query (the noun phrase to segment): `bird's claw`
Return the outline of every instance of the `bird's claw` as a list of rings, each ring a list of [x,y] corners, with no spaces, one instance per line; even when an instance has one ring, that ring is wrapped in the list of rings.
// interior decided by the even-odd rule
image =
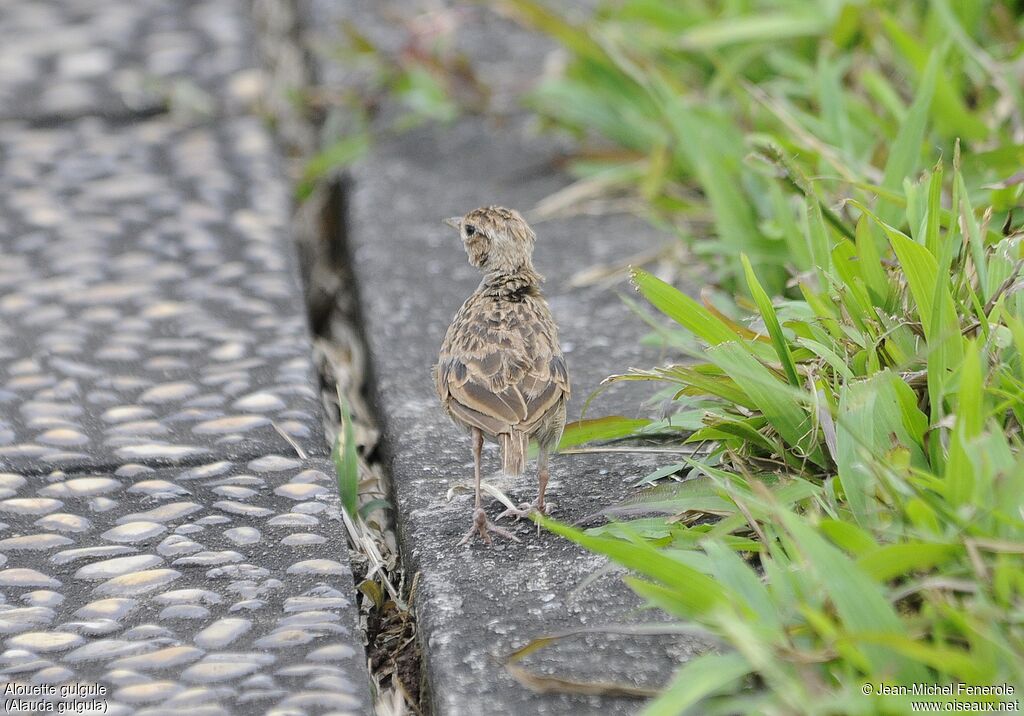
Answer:
[[[520,541],[517,537],[507,530],[492,523],[488,519],[485,511],[481,508],[475,508],[472,527],[468,530],[459,544],[464,545],[470,542],[474,535],[478,534],[485,543],[491,545],[492,541],[489,533],[493,532],[516,542]]]
[[[496,520],[500,520],[507,516],[512,516],[516,522],[522,519],[529,517],[532,513],[536,512],[542,515],[546,515],[550,513],[550,508],[548,504],[538,505],[537,500],[532,503],[522,503],[516,508],[508,508],[496,517]]]

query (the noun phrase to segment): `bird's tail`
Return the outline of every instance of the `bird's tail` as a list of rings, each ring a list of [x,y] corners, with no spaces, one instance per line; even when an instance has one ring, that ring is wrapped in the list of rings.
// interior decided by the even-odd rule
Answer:
[[[521,475],[524,471],[528,447],[528,439],[527,434],[513,429],[510,433],[501,433],[500,438],[500,445],[503,463],[503,471],[506,475],[513,476]]]

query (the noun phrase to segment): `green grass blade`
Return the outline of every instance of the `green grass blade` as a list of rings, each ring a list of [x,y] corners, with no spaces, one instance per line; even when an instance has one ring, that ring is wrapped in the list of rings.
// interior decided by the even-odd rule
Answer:
[[[741,260],[749,290],[759,310],[767,328],[777,355],[785,371],[790,384],[796,387],[800,387],[800,381],[798,377],[793,357],[771,300],[759,282],[748,258],[745,254],[741,254]]]

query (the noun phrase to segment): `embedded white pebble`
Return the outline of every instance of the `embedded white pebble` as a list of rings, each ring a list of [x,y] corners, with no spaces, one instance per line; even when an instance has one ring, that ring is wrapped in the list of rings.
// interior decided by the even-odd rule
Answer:
[[[67,513],[55,513],[46,516],[36,521],[34,525],[43,529],[61,532],[70,532],[74,533],[90,531],[92,528],[92,524],[90,520],[84,517]]]
[[[138,606],[138,600],[126,598],[106,598],[93,601],[75,611],[74,615],[82,619],[109,619],[117,621],[126,616]]]
[[[118,668],[144,671],[149,670],[158,670],[178,666],[195,661],[204,655],[206,651],[190,646],[179,645],[167,647],[145,654],[121,658],[114,662],[110,666]]]
[[[100,496],[90,498],[88,505],[90,510],[101,513],[111,510],[118,506],[118,502],[109,498]]]
[[[272,510],[242,503],[231,500],[224,500],[213,503],[213,507],[232,514],[253,517],[264,517],[273,514]]]
[[[348,599],[339,595],[331,597],[317,597],[307,596],[286,598],[283,610],[287,613],[300,612],[313,610],[342,609],[348,607],[350,603]]]
[[[178,535],[170,535],[157,545],[156,551],[161,555],[168,557],[191,553],[200,551],[204,549],[203,545],[185,537]]]
[[[345,575],[349,573],[349,568],[336,561],[327,559],[312,559],[294,563],[287,570],[287,574],[306,574],[329,575]]]
[[[76,430],[68,428],[55,428],[38,435],[37,440],[42,443],[50,445],[65,446],[76,446],[85,444],[89,442],[89,438],[84,434]]]
[[[148,511],[127,515],[118,519],[117,524],[123,524],[135,521],[170,522],[192,514],[203,509],[201,505],[191,502],[184,501],[162,505]]]
[[[103,636],[120,630],[124,627],[118,622],[111,619],[95,619],[64,623],[60,626],[67,631],[75,631],[92,636]]]
[[[312,527],[320,524],[319,520],[315,517],[311,515],[292,513],[287,513],[270,519],[267,523],[270,526],[295,527]]]
[[[206,576],[210,578],[222,578],[246,580],[257,580],[266,578],[270,573],[268,569],[251,564],[231,564],[212,568],[206,572]]]
[[[274,394],[265,392],[256,392],[248,395],[234,402],[233,407],[236,409],[248,412],[278,411],[286,408],[285,403]]]
[[[40,669],[52,666],[53,662],[47,659],[36,657],[18,664],[10,666],[4,669],[4,673],[7,678],[16,677],[16,675],[30,672],[34,672]]]
[[[5,513],[23,515],[45,515],[56,511],[63,506],[63,502],[59,500],[50,498],[12,498],[0,501],[0,513]]]
[[[116,477],[125,477],[130,479],[134,479],[140,475],[153,473],[155,470],[149,466],[134,463],[130,463],[121,466],[114,473]]]
[[[151,417],[155,414],[151,409],[139,406],[119,406],[106,410],[101,416],[104,421],[110,423],[121,423],[131,421],[139,421]]]
[[[264,608],[268,605],[264,600],[256,599],[248,599],[235,603],[230,607],[229,612],[236,612],[244,610],[251,611],[256,611]]]
[[[113,558],[87,565],[79,569],[74,575],[75,579],[94,580],[104,580],[147,569],[163,563],[163,559],[155,555],[144,554],[134,556]]]
[[[28,568],[11,568],[0,570],[0,586],[15,587],[57,587],[61,585],[61,582],[38,571]]]
[[[333,644],[316,649],[307,655],[307,659],[313,661],[337,661],[349,659],[355,655],[354,649],[347,644]]]
[[[50,561],[56,564],[60,565],[79,560],[95,557],[106,557],[131,553],[138,551],[133,548],[125,546],[112,546],[104,546],[72,549],[59,552],[50,557]]]
[[[278,487],[274,490],[275,494],[290,499],[298,501],[311,499],[317,496],[325,494],[329,492],[324,486],[312,483],[296,483],[292,482]]]
[[[240,545],[250,544],[258,542],[261,538],[261,531],[255,528],[245,526],[229,529],[224,532],[224,536],[235,544]]]
[[[249,661],[240,659],[233,661],[211,661],[208,657],[202,661],[187,668],[180,674],[183,680],[195,683],[212,683],[234,679],[255,672],[261,667],[257,661]]]
[[[281,544],[285,546],[309,546],[322,544],[328,541],[326,538],[319,534],[304,532],[306,533],[294,533],[285,537],[281,540]]]
[[[81,497],[97,495],[113,492],[119,490],[123,487],[122,483],[111,478],[97,477],[82,477],[47,486],[38,492],[43,496],[69,497]]]
[[[11,634],[23,632],[37,626],[49,624],[55,617],[55,612],[52,608],[38,606],[20,608],[12,607],[6,607],[0,610],[0,634]]]
[[[134,596],[152,591],[179,578],[182,574],[176,570],[164,568],[136,572],[119,576],[109,580],[95,588],[95,592],[101,595],[124,596]]]
[[[208,449],[195,446],[183,445],[175,445],[160,443],[144,443],[118,448],[115,453],[119,459],[158,459],[179,460],[208,453]]]
[[[27,632],[8,639],[7,646],[14,648],[22,648],[30,650],[36,653],[68,650],[81,644],[86,640],[78,634],[56,631],[47,631],[45,632]]]
[[[165,644],[179,641],[173,631],[163,626],[152,624],[143,624],[127,630],[123,635],[123,638],[129,640],[159,640]]]
[[[290,646],[300,646],[303,644],[307,644],[315,638],[317,634],[301,629],[276,629],[263,637],[256,640],[253,645],[259,648],[287,648]]]
[[[210,611],[201,605],[192,605],[174,605],[164,608],[161,612],[159,618],[162,621],[167,621],[175,619],[207,619],[210,615]]]
[[[192,468],[181,473],[177,479],[187,481],[218,476],[227,472],[234,464],[229,461],[218,461],[212,463]]]
[[[128,489],[128,492],[141,493],[152,496],[175,495],[180,495],[189,494],[188,490],[167,480],[153,479],[138,482]]]
[[[39,551],[52,549],[74,543],[74,541],[66,537],[49,533],[26,535],[0,540],[0,552],[17,551]]]
[[[234,485],[224,485],[214,488],[213,492],[224,497],[240,500],[245,500],[259,493],[255,490]]]
[[[197,603],[216,604],[221,603],[223,599],[220,594],[214,591],[191,588],[193,589],[186,589],[170,590],[152,598],[156,601],[169,604],[190,603]]]
[[[68,682],[73,678],[74,672],[68,668],[57,666],[51,666],[36,672],[30,681],[35,684],[56,684]]]
[[[224,550],[226,551],[206,551],[179,558],[173,561],[173,565],[178,566],[211,566],[241,562],[246,558],[236,551]]]
[[[314,469],[307,469],[295,475],[289,483],[301,483],[324,482],[334,483],[333,479],[329,477],[322,471]]]
[[[302,463],[297,460],[277,455],[268,455],[250,461],[247,465],[248,469],[258,472],[277,472],[294,469],[302,468]]]
[[[319,514],[328,509],[328,504],[320,502],[311,502],[298,503],[292,507],[292,512],[307,515]]]
[[[337,625],[328,623],[340,621],[341,617],[337,613],[326,611],[317,611],[315,610],[296,613],[290,616],[281,618],[276,622],[279,627],[285,627],[304,626],[312,628],[315,627],[323,628],[329,626],[332,628]]]
[[[210,515],[196,520],[194,524],[204,527],[210,525],[219,525],[229,523],[233,520],[232,519],[222,515]]]
[[[26,480],[23,476],[11,473],[0,473],[0,489],[8,490],[14,493],[20,488],[26,484]]]
[[[199,392],[199,388],[195,385],[191,383],[182,381],[162,384],[149,389],[145,391],[139,396],[139,400],[144,403],[163,404],[176,401],[179,401],[192,396]]]
[[[101,537],[108,541],[126,543],[133,543],[146,540],[167,531],[167,527],[157,522],[140,520],[121,524],[102,533]]]
[[[147,642],[135,642],[117,639],[103,639],[90,642],[65,655],[62,660],[68,663],[76,663],[102,661],[117,657],[132,655],[154,650],[155,645]]]
[[[220,619],[196,634],[193,641],[197,646],[208,649],[220,649],[230,644],[251,629],[252,623],[250,619],[228,617]]]
[[[239,416],[230,416],[202,422],[193,428],[193,432],[200,434],[216,434],[243,433],[255,428],[270,424],[270,420],[264,416],[243,415]]]
[[[210,352],[210,356],[215,360],[224,362],[227,361],[237,360],[246,355],[247,349],[245,344],[237,342],[229,342],[217,347]]]
[[[36,590],[23,594],[21,600],[32,607],[52,608],[60,605],[64,600],[64,596],[58,592],[50,590]]]

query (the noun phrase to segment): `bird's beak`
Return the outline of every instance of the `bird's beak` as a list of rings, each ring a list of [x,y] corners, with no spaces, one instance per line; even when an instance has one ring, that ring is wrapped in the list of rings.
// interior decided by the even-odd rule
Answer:
[[[457,217],[450,217],[443,220],[443,224],[444,223],[454,228],[461,229],[462,217],[455,216]]]

